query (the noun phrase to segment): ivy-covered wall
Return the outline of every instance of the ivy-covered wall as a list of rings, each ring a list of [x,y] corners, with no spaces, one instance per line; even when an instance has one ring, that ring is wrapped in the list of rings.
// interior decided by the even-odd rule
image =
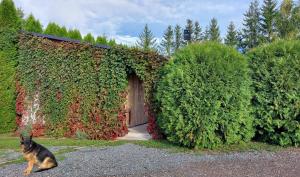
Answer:
[[[52,136],[73,136],[79,133],[84,133],[91,139],[111,139],[123,135],[128,131],[125,122],[124,104],[126,100],[128,81],[128,76],[134,72],[143,82],[145,89],[146,110],[151,110],[146,114],[152,118],[149,128],[150,133],[154,133],[155,121],[151,106],[153,103],[152,94],[159,76],[158,71],[165,62],[165,58],[153,52],[143,52],[136,49],[117,48],[104,49],[85,43],[80,44],[53,40],[36,36],[28,33],[21,33],[19,39],[19,53],[17,73],[17,89],[18,93],[16,103],[17,115],[17,121],[20,127],[31,124],[34,133],[37,136],[45,133]]]

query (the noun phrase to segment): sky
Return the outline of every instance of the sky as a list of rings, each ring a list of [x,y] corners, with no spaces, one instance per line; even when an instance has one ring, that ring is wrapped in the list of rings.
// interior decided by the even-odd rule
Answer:
[[[213,17],[217,18],[220,28],[222,37],[226,36],[227,26],[232,20],[238,28],[242,27],[244,15],[248,8],[251,0],[14,0],[16,6],[22,9],[27,17],[31,13],[40,20],[45,28],[49,22],[55,22],[68,28],[76,28],[80,30],[82,34],[92,33],[95,36],[104,35],[110,38],[114,38],[118,43],[122,43],[133,46],[146,23],[148,24],[154,35],[159,41],[162,37],[168,25],[174,26],[178,24],[184,27],[186,23],[186,19],[191,19],[199,22],[203,31]],[[263,2],[259,0],[260,4]]]

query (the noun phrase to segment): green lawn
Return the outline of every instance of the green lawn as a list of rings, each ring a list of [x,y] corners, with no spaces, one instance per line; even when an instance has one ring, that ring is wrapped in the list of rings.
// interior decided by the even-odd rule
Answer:
[[[271,145],[264,143],[256,142],[252,142],[235,145],[224,145],[213,150],[203,149],[191,149],[182,147],[172,144],[165,140],[161,140],[157,141],[153,140],[145,141],[117,141],[95,140],[81,140],[66,138],[58,138],[60,139],[52,138],[34,138],[35,141],[47,147],[52,146],[78,146],[82,147],[87,146],[116,146],[121,145],[126,143],[130,143],[152,148],[166,149],[172,152],[176,152],[195,153],[199,154],[214,153],[242,152],[247,151],[275,151],[283,149],[282,147]],[[0,134],[0,150],[9,149],[20,150],[19,137],[15,137],[11,135],[7,134]]]

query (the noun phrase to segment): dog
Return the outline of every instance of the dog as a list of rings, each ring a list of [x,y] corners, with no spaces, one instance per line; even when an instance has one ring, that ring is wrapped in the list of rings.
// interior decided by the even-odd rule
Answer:
[[[26,176],[30,174],[34,165],[38,166],[38,170],[35,172],[38,172],[50,169],[56,167],[58,165],[54,155],[46,148],[32,140],[32,135],[29,137],[23,137],[23,135],[20,135],[20,143],[24,158],[28,161],[28,166],[24,171],[24,175]]]

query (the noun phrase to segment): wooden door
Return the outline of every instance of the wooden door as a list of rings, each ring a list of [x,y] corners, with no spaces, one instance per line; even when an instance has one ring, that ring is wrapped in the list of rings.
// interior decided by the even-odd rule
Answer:
[[[135,75],[131,75],[129,78],[129,88],[128,101],[129,111],[130,109],[129,116],[128,125],[129,127],[133,127],[139,125],[147,123],[147,118],[144,112],[144,89],[142,81]]]

